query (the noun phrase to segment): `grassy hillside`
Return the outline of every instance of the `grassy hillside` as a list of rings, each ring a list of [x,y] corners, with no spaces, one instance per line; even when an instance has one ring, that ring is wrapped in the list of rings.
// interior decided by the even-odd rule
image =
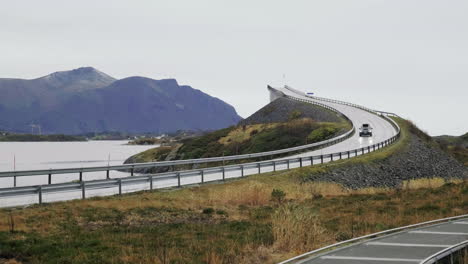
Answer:
[[[399,142],[389,147],[364,156],[328,165],[309,167],[287,171],[258,175],[221,184],[211,184],[198,187],[135,193],[127,195],[66,202],[28,208],[0,209],[0,258],[11,263],[239,263],[276,263],[291,256],[339,241],[369,233],[428,220],[462,214],[468,210],[468,182],[458,179],[450,180],[438,178],[404,181],[397,189],[383,188],[368,188],[352,190],[335,183],[310,180],[310,175],[317,175],[336,168],[341,168],[359,164],[377,163],[404,152],[414,133],[410,123],[402,123],[403,135]]]
[[[243,120],[236,126],[219,130],[199,136],[179,140],[178,144],[171,148],[165,147],[161,149],[151,149],[133,156],[126,160],[125,163],[144,162],[181,159],[190,159],[255,153],[293,147],[324,140],[334,137],[351,129],[351,124],[342,116],[322,107],[286,98],[278,98],[256,112],[249,117]],[[152,169],[141,169],[139,173],[152,173],[165,171],[170,168],[157,168]],[[204,163],[198,166],[209,166]],[[220,165],[211,163],[210,166]]]
[[[350,125],[345,122],[338,123],[316,122],[310,119],[296,119],[288,122],[280,123],[257,124],[232,127],[212,132],[199,137],[187,139],[181,142],[182,146],[164,147],[161,149],[151,149],[133,156],[128,162],[144,162],[160,160],[165,160],[169,151],[178,148],[172,159],[190,159],[244,154],[262,152],[292,147],[325,140],[341,134],[350,129]]]

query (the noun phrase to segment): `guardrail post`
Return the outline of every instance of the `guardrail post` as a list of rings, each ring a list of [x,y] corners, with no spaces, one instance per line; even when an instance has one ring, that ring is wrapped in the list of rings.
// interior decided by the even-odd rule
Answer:
[[[258,174],[262,173],[261,172],[261,167],[260,163],[256,164],[258,165]]]
[[[178,185],[178,187],[181,187],[181,178],[180,173],[177,173]]]
[[[334,153],[330,154],[331,161],[333,161],[333,154]]]
[[[42,204],[42,185],[38,187],[38,196],[39,204]]]
[[[122,183],[121,178],[118,179],[119,195],[123,194],[122,193]]]
[[[349,160],[350,156],[350,151],[347,151],[347,157]]]
[[[82,171],[80,171],[79,174],[79,182],[82,182]]]
[[[134,176],[134,167],[132,167],[131,170],[131,176]]]
[[[300,165],[301,168],[302,166],[302,157],[300,157],[299,159]]]
[[[17,187],[17,178],[15,174],[13,177],[13,183],[14,187]]]
[[[109,179],[110,177],[109,168],[106,172],[106,178]]]
[[[82,195],[82,199],[85,199],[86,198],[85,187],[85,182],[83,182],[85,181],[81,182],[81,187]]]
[[[149,177],[150,185],[150,190],[153,190],[153,176],[151,176]]]
[[[312,166],[314,165],[313,160],[313,156],[310,156],[311,167]]]
[[[357,154],[357,149],[355,149],[355,157],[356,157],[358,153]]]
[[[368,153],[370,152],[370,146],[367,147]]]
[[[49,173],[48,176],[48,184],[50,185],[52,182],[52,174]]]
[[[201,179],[201,183],[204,183],[204,170],[202,170],[200,171]]]
[[[322,165],[324,161],[323,159],[323,155],[320,156],[321,162]]]
[[[373,146],[373,151],[375,151],[375,143]]]
[[[276,163],[277,162],[273,161],[273,171],[276,172]]]
[[[362,154],[364,154],[364,148],[361,148]]]
[[[291,169],[290,168],[290,161],[288,158],[287,163],[287,170]]]
[[[340,161],[342,158],[342,153],[340,151],[339,156]]]
[[[225,181],[225,167],[222,167],[222,180]]]
[[[245,166],[241,165],[241,177],[244,177],[244,167]]]

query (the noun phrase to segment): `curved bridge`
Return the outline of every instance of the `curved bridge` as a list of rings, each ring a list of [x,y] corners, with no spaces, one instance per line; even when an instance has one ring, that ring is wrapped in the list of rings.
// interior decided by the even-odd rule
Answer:
[[[197,159],[120,165],[116,166],[29,171],[0,172],[0,178],[11,179],[11,187],[0,188],[0,207],[14,206],[37,203],[58,201],[97,196],[119,194],[143,190],[173,187],[180,187],[184,185],[199,184],[212,181],[223,181],[230,178],[236,178],[259,173],[283,170],[333,161],[339,159],[351,158],[377,150],[395,142],[399,136],[400,129],[396,123],[386,116],[395,115],[390,113],[377,111],[349,103],[323,98],[306,96],[304,93],[287,86],[279,88],[268,87],[272,99],[283,96],[296,100],[318,105],[341,114],[353,123],[353,128],[343,135],[324,141],[297,147],[266,152],[232,156]],[[151,175],[134,175],[133,170],[137,168],[218,162],[233,160],[242,160],[267,156],[270,160],[209,168],[180,171],[175,171]],[[369,123],[374,129],[374,136],[370,138],[360,138],[355,131],[363,123]],[[42,180],[41,184],[29,185],[18,187],[16,184],[19,177],[24,178],[34,177],[35,182]],[[111,178],[109,173],[113,170],[129,170],[131,177]],[[89,172],[99,172],[103,172],[103,180],[86,180],[84,173]],[[290,154],[287,158],[274,159],[275,155],[283,155]]]

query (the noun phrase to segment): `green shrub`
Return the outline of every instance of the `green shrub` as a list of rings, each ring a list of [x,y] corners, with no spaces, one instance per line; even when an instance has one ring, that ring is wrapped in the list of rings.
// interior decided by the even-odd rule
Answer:
[[[271,198],[272,200],[278,202],[276,203],[281,203],[283,202],[286,195],[286,193],[280,189],[273,189],[272,193],[271,194]]]
[[[202,213],[205,214],[209,214],[210,215],[214,213],[216,211],[212,208],[206,208],[204,209],[203,209]]]

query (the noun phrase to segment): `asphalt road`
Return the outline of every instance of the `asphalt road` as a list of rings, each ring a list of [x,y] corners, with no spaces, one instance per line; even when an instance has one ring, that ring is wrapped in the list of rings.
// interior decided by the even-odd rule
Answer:
[[[390,138],[398,133],[393,126],[386,120],[381,117],[364,110],[350,106],[336,103],[327,102],[306,97],[304,93],[296,93],[284,87],[279,88],[274,88],[287,95],[299,98],[313,101],[330,106],[347,116],[352,122],[357,129],[364,123],[370,124],[373,129],[373,137],[360,137],[358,131],[351,137],[337,144],[321,149],[307,152],[291,156],[292,157],[296,157],[316,155],[335,153],[337,152],[366,147]]]
[[[468,240],[468,218],[451,222],[433,225],[401,232],[353,245],[304,260],[290,263],[313,264],[385,264],[418,263],[430,256],[444,249],[464,241]]]

